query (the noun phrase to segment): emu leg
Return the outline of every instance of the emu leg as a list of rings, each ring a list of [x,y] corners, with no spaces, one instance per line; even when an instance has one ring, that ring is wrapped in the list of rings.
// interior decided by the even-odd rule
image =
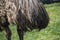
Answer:
[[[4,31],[3,30],[0,26],[0,32]]]
[[[7,40],[11,40],[11,31],[7,25],[4,29],[5,33],[6,31],[6,36]]]
[[[24,34],[22,28],[18,26],[17,29],[17,30],[19,37],[20,40],[23,40],[23,36]]]

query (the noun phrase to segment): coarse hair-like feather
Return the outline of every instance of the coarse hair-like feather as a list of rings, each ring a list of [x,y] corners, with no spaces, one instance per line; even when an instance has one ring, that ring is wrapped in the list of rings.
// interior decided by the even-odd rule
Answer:
[[[2,28],[5,30],[6,34],[6,36],[7,40],[11,40],[11,29],[10,31],[9,26],[10,22],[12,24],[16,24],[17,26],[17,30],[20,40],[24,40],[23,39],[24,32],[34,30],[32,29],[36,29],[40,30],[47,27],[47,26],[49,22],[49,18],[48,14],[45,9],[42,3],[40,2],[37,1],[39,0],[0,0],[0,31],[2,31],[1,27]]]
[[[39,3],[37,0],[19,0],[17,1],[17,0],[2,0],[5,1],[4,5],[5,4],[5,6],[4,9],[2,9],[3,12],[5,11],[6,13],[5,14],[4,13],[0,13],[2,16],[3,14],[6,15],[9,23],[14,23],[14,24],[17,24],[17,23],[22,26],[22,25],[31,29],[32,28],[34,29],[36,27],[36,28],[39,28],[40,27],[40,28],[43,28],[46,27],[49,21],[49,18],[48,15],[42,3]],[[35,26],[35,27],[32,27],[32,26]],[[38,27],[38,26],[40,26]],[[1,10],[1,9],[0,9]],[[37,26],[37,27],[36,26]],[[31,27],[31,28],[30,28]]]

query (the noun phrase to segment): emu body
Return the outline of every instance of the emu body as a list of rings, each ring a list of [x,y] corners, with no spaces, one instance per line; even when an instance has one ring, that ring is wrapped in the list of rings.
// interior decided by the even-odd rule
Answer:
[[[0,29],[2,31],[2,29],[1,28],[3,28],[3,29],[6,32],[6,38],[7,38],[7,40],[11,40],[11,32],[9,28],[10,22],[11,24],[16,24],[17,25],[17,33],[18,33],[20,40],[23,40],[23,35],[24,35],[24,32],[33,30],[33,29],[37,29],[40,30],[48,26],[47,26],[49,22],[49,17],[42,3],[40,3],[37,0],[0,0]],[[2,4],[2,3],[4,3]],[[5,4],[3,5],[3,4]],[[28,29],[28,28],[30,28]],[[30,29],[30,30],[29,30]]]

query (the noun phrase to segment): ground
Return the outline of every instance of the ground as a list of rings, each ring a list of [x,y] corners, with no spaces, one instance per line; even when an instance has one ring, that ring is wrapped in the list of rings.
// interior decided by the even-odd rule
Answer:
[[[46,4],[44,5],[49,15],[50,19],[49,26],[48,24],[47,28],[43,29],[42,30],[38,32],[35,30],[34,30],[31,32],[27,32],[25,33],[24,38],[26,40],[60,40],[60,3],[55,3],[51,4]],[[16,29],[16,26],[14,25],[10,25],[10,28],[12,32],[12,38],[10,39],[15,40],[19,40]],[[6,40],[4,32],[0,32],[0,40]]]

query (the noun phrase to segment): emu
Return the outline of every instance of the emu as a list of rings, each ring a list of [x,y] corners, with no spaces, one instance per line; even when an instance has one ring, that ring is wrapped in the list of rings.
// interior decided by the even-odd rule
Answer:
[[[16,24],[17,28],[17,32],[19,36],[20,40],[23,40],[24,33],[27,31],[33,31],[31,30],[36,29],[40,30],[47,27],[47,26],[49,22],[49,17],[42,3],[37,1],[38,0],[0,0],[0,31],[4,30],[6,33],[6,38],[7,40],[11,40],[11,33],[12,35],[10,28],[9,30],[9,25],[12,24]],[[28,28],[29,28],[29,29],[28,30]]]

